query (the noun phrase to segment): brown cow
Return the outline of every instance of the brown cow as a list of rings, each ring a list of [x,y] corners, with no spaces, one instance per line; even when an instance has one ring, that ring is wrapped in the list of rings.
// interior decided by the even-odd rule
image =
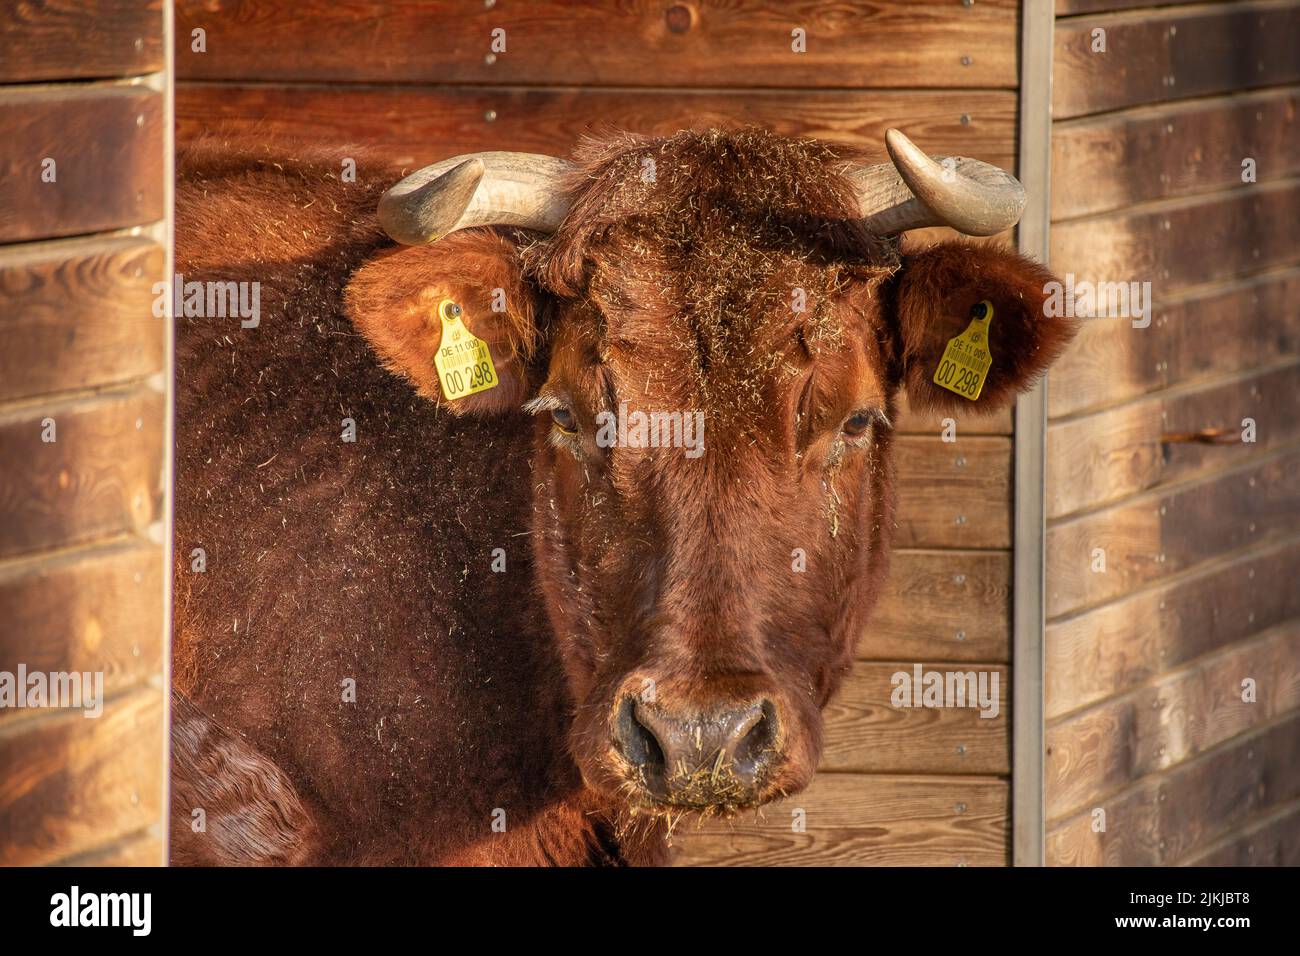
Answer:
[[[177,201],[178,267],[187,281],[260,282],[260,324],[193,315],[178,319],[176,653],[177,707],[172,842],[177,863],[662,863],[669,823],[686,812],[732,814],[807,785],[821,753],[822,709],[839,684],[885,575],[894,520],[892,421],[900,387],[915,409],[997,409],[1041,374],[1070,338],[1070,322],[1044,316],[1046,270],[1002,248],[953,242],[902,255],[899,232],[941,222],[983,236],[1012,226],[1024,194],[1007,174],[971,160],[936,162],[891,131],[891,164],[868,165],[828,145],[745,131],[591,142],[570,162],[511,153],[459,157],[419,171],[381,195],[398,175],[361,154],[205,141],[182,153]],[[946,347],[989,304],[992,363],[975,402],[932,383]],[[355,182],[340,176],[345,155],[359,163]],[[205,549],[206,571],[194,571],[193,548]]]

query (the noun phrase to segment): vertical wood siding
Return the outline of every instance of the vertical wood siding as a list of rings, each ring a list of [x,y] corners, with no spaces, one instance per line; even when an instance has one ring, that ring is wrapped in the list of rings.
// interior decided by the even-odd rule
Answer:
[[[1113,0],[1058,0],[1054,93],[1052,266],[1082,281],[1151,282],[1153,307],[1145,329],[1126,318],[1087,318],[1073,348],[1052,373],[1050,385],[1046,671],[1047,859],[1053,864],[1295,864],[1300,857],[1300,610],[1293,583],[1300,547],[1300,175],[1300,3],[1284,0],[1166,6]],[[1257,423],[1254,443],[1240,441],[1246,418]],[[1257,182],[1243,182],[1243,160],[1254,160]],[[1254,703],[1242,700],[1247,679],[1258,687]],[[1189,442],[1196,433],[1227,439],[1221,443]],[[1094,570],[1095,549],[1105,549],[1105,571]],[[1092,51],[1103,30],[1107,50]]]
[[[103,673],[103,714],[92,719],[70,709],[0,708],[0,866],[81,861],[157,865],[163,861],[162,822],[165,811],[165,485],[168,339],[165,321],[152,315],[153,285],[165,277],[167,184],[164,13],[162,0],[53,0],[43,4],[7,3],[0,19],[0,245],[0,534],[0,671]],[[53,420],[56,441],[42,441],[47,421]],[[42,180],[52,160],[54,181]]]

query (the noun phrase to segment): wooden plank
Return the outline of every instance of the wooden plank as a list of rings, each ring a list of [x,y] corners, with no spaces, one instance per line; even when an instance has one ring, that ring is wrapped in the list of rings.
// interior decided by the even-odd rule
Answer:
[[[1283,357],[1300,354],[1300,269],[1291,268],[1220,286],[1171,302],[1156,304],[1149,327],[1136,329],[1128,318],[1099,318],[1083,320],[1073,345],[1051,371],[1049,397],[1051,416],[1057,417],[1116,403],[1155,391],[1278,363]],[[1224,334],[1226,319],[1231,321],[1232,334]]]
[[[1004,781],[984,778],[895,777],[848,774],[819,774],[806,792],[764,808],[760,821],[748,815],[733,821],[717,821],[682,830],[675,838],[677,865],[773,866],[778,865],[856,866],[906,865],[915,866],[1002,866],[1007,864],[1008,814],[1008,787]],[[793,832],[794,809],[805,810],[806,832]]]
[[[237,79],[393,83],[486,83],[654,86],[781,87],[1015,87],[1017,0],[984,0],[968,6],[946,0],[848,0],[831,6],[811,0],[742,0],[725,3],[671,4],[641,0],[616,5],[545,0],[501,5],[396,0],[373,12],[359,12],[355,6],[315,0],[288,5],[270,0],[249,0],[217,10],[203,0],[182,0],[176,4],[178,76],[184,79]],[[488,58],[495,29],[505,30],[506,50]],[[792,53],[792,29],[806,31],[806,53]],[[206,29],[206,52],[193,52],[193,29]]]
[[[970,551],[950,550],[928,551],[901,550],[893,552],[889,574],[880,602],[874,610],[857,645],[857,657],[868,660],[1009,661],[1011,555],[1005,551]]]
[[[952,444],[921,436],[902,436],[895,440],[899,479],[896,548],[984,548],[1007,549],[1010,545],[1010,485],[1011,455],[1010,440],[999,437],[968,437]]]
[[[1145,776],[1178,765],[1223,742],[1269,722],[1300,707],[1300,619],[1198,662],[1195,666],[1165,676],[1135,692],[1108,701],[1049,726],[1046,735],[1046,806],[1049,820],[1059,818],[1089,805]],[[1255,681],[1257,700],[1243,701],[1243,680]]]
[[[143,236],[68,240],[0,250],[0,335],[6,346],[0,353],[0,401],[110,384],[146,376],[162,369],[166,323],[152,314],[153,284],[163,279],[164,248]]]
[[[1143,586],[1241,548],[1257,547],[1294,536],[1300,529],[1300,484],[1293,479],[1300,464],[1300,452],[1293,450],[1168,490],[1147,493],[1100,511],[1055,523],[1047,529],[1048,619],[1127,594]],[[1105,571],[1095,572],[1094,549],[1105,551]]]
[[[165,864],[161,827],[152,827],[122,838],[110,844],[70,858],[60,860],[52,865],[59,866],[92,867],[130,867],[161,866]]]
[[[1300,801],[1296,801],[1227,835],[1205,850],[1179,861],[1179,866],[1223,866],[1227,867],[1258,866],[1293,867],[1300,866]]]
[[[109,702],[98,719],[85,719],[80,712],[43,717],[0,734],[0,866],[39,865],[98,847],[157,822],[162,814],[163,690],[146,688]]]
[[[681,129],[733,128],[757,124],[781,135],[811,137],[862,148],[878,159],[884,155],[884,131],[898,125],[931,153],[967,155],[1011,169],[1014,165],[1016,94],[1007,92],[863,91],[823,92],[765,91],[630,91],[472,87],[366,89],[327,87],[190,86],[177,89],[177,140],[183,142],[212,129],[266,137],[285,136],[339,145],[362,143],[379,148],[399,163],[417,167],[457,154],[487,149],[517,150],[566,155],[582,136],[612,129],[667,136]]]
[[[919,708],[896,708],[890,700],[896,686],[892,676],[901,672],[912,678],[912,662],[881,664],[857,662],[826,709],[826,742],[820,766],[821,770],[909,774],[977,774],[1004,775],[1009,773],[1008,668],[986,663],[950,664],[924,663],[924,670],[984,675],[991,693],[993,674],[997,674],[997,712],[985,718],[975,700],[970,707]]]
[[[158,220],[164,213],[163,195],[162,94],[139,85],[108,85],[5,90],[0,93],[0,128],[7,132],[0,140],[0,242],[24,241],[120,228]],[[54,182],[42,181],[49,167],[45,160],[54,160]]]
[[[162,0],[46,0],[40,3],[6,3],[6,14],[0,21],[0,82],[7,83],[119,77],[157,71],[163,69],[162,28]]]
[[[1137,8],[1147,8],[1185,4],[1189,0],[1055,0],[1055,14],[1059,17],[1077,14],[1114,11]],[[1193,0],[1193,2],[1205,2],[1205,0]]]
[[[0,671],[15,673],[20,662],[31,672],[102,672],[105,692],[111,694],[163,671],[162,550],[156,545],[130,543],[67,555],[0,573],[0,620],[7,622],[0,634]],[[0,724],[23,715],[20,710],[0,710]]]
[[[0,557],[8,557],[129,533],[141,534],[162,515],[163,395],[145,387],[129,392],[108,393],[90,400],[52,403],[0,416],[0,460],[7,464],[0,474]],[[46,418],[54,421],[56,442],[42,440]]]
[[[1300,133],[1297,129],[1300,89],[1292,87],[1134,110],[1054,124],[1052,139],[1052,218],[1058,220],[1107,211],[1146,201],[1230,188],[1243,184],[1243,159],[1254,159],[1257,181],[1269,181],[1300,174]]]
[[[1049,720],[1116,694],[1126,692],[1166,671],[1300,615],[1300,590],[1292,586],[1296,567],[1300,567],[1300,541],[1289,541],[1277,546],[1251,551],[1164,584],[1047,626],[1045,711]]]
[[[1178,862],[1254,816],[1300,797],[1300,760],[1295,759],[1296,740],[1300,732],[1300,714],[1294,714],[1278,723],[1235,739],[1170,772],[1145,778],[1135,787],[1097,802],[1094,807],[1106,810],[1106,831],[1094,832],[1092,806],[1050,830],[1047,839],[1048,862],[1053,865],[1094,866],[1161,866]]]
[[[1060,22],[1056,31],[1053,82],[1053,116],[1060,119],[1151,103],[1300,81],[1300,5],[1293,0],[1260,0],[1083,17]],[[1092,53],[1093,29],[1105,29],[1106,52]]]
[[[1209,470],[1240,462],[1246,457],[1287,445],[1300,438],[1300,362],[1238,377],[1226,382],[1152,396],[1117,408],[1056,423],[1048,429],[1048,516],[1055,518]],[[1187,441],[1165,441],[1163,436],[1189,434],[1206,429],[1223,429],[1230,444],[1210,444]],[[1243,442],[1243,421],[1255,422],[1253,442]]]
[[[1293,265],[1300,240],[1300,218],[1293,213],[1300,204],[1300,181],[1293,179],[1271,183],[1260,183],[1226,192],[1169,201],[1053,225],[1051,265],[1059,275],[1094,282],[1149,282],[1162,299],[1182,287],[1234,278],[1276,267]]]

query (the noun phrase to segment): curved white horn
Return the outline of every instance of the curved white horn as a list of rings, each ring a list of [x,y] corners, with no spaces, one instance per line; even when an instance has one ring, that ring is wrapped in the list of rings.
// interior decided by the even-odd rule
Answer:
[[[963,157],[929,157],[898,129],[888,129],[885,142],[893,163],[855,167],[847,172],[857,194],[860,213],[869,231],[878,235],[895,235],[906,230],[944,224],[970,236],[996,235],[1018,222],[1026,201],[1024,189],[1014,177],[994,165]]]
[[[457,230],[474,226],[506,225],[552,232],[568,212],[568,200],[562,188],[563,179],[573,166],[568,161],[540,154],[509,152],[480,152],[454,157],[425,167],[403,178],[382,195],[377,216],[385,232],[397,242],[409,245],[429,244]]]

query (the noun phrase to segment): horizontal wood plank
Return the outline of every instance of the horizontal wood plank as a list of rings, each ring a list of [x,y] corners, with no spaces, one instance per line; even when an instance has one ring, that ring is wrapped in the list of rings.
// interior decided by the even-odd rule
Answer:
[[[163,811],[163,689],[144,688],[109,702],[98,719],[86,719],[80,712],[44,717],[0,733],[0,866],[40,865],[98,848],[159,821]]]
[[[817,775],[808,791],[762,809],[761,819],[751,816],[684,827],[674,838],[677,866],[765,866],[788,865],[845,866],[1007,866],[1008,786],[1005,781],[983,778],[898,777],[830,773]],[[792,829],[796,808],[805,811],[805,832]]]
[[[979,548],[1002,549],[1010,548],[1011,467],[1011,441],[1000,437],[969,437],[950,444],[929,437],[903,436],[895,442],[899,477],[899,496],[895,546],[911,548]]]
[[[107,845],[58,861],[51,865],[74,867],[144,867],[165,865],[161,827],[151,827],[139,832],[122,837]]]
[[[1164,676],[1137,691],[1103,703],[1049,726],[1046,732],[1045,805],[1049,821],[1097,802],[1099,795],[1115,792],[1144,776],[1175,766],[1221,743],[1300,707],[1300,619],[1198,662],[1193,667]],[[1243,681],[1253,681],[1256,697],[1244,701]]]
[[[1263,182],[1300,174],[1300,131],[1297,127],[1300,104],[1300,89],[1292,87],[1160,106],[1057,123],[1052,131],[1052,219],[1059,220],[1107,211],[1142,202],[1230,188],[1243,184],[1243,160],[1254,160],[1253,177]]]
[[[1152,396],[1109,410],[1055,423],[1048,428],[1046,508],[1049,518],[1060,517],[1205,471],[1237,464],[1249,457],[1290,444],[1300,438],[1300,362],[1251,375],[1239,376],[1227,382]],[[1224,445],[1164,438],[1184,437],[1207,430],[1224,432]],[[1255,423],[1249,432],[1245,422]]]
[[[1179,865],[1236,867],[1253,866],[1300,867],[1300,801],[1296,801],[1264,816],[1221,838],[1214,844],[1202,851],[1179,861]]]
[[[113,693],[162,673],[164,648],[162,592],[163,584],[163,554],[159,545],[130,543],[87,551],[80,551],[24,566],[0,575],[0,620],[7,622],[0,634],[0,671],[15,673],[20,662],[31,672],[101,672],[106,693]],[[0,724],[21,714],[18,710],[0,709]]]
[[[1088,13],[1107,12],[1138,8],[1148,8],[1183,4],[1188,0],[1055,0],[1055,15],[1059,17]],[[1204,2],[1204,0],[1195,0],[1195,2]]]
[[[896,686],[909,686],[893,680],[895,674],[905,673],[910,681],[914,675],[912,662],[883,664],[857,662],[826,709],[826,741],[820,765],[822,770],[909,774],[977,774],[1004,775],[1009,773],[1009,714],[1007,704],[1009,673],[1004,666],[977,663],[957,664],[923,663],[923,671],[983,675],[996,706],[985,711],[974,698],[967,707],[895,707],[893,701]],[[997,695],[993,695],[992,675],[996,675]]]
[[[1172,771],[1148,777],[1132,788],[1103,800],[1049,830],[1045,845],[1048,865],[1097,866],[1160,866],[1174,864],[1212,844],[1217,838],[1262,813],[1300,797],[1300,761],[1295,759],[1296,740],[1300,734],[1300,712],[1268,727],[1237,738]],[[1094,832],[1094,809],[1105,810],[1105,832]]]
[[[1167,490],[1148,493],[1102,510],[1053,524],[1047,529],[1046,554],[1047,610],[1049,619],[1106,601],[1238,549],[1254,547],[1289,538],[1300,532],[1300,483],[1295,482],[1300,453],[1290,449],[1268,459]],[[1096,548],[1105,552],[1105,571],[1093,571],[1099,565]]]
[[[118,383],[162,371],[166,321],[153,316],[153,284],[163,279],[164,249],[145,237],[111,237],[60,241],[0,249],[0,336],[6,344],[0,352],[0,401]]]
[[[1180,288],[1241,277],[1275,267],[1293,265],[1300,240],[1300,218],[1293,213],[1300,205],[1300,180],[1289,180],[1245,186],[1226,192],[1165,202],[1052,225],[1051,236],[1051,265],[1058,274],[1080,281],[1122,283],[1149,282],[1154,296],[1167,297]]]
[[[7,464],[0,472],[0,557],[10,557],[130,533],[141,534],[162,515],[163,394],[148,387],[131,391],[107,393],[89,400],[55,402],[0,417],[0,460]],[[42,441],[49,428],[48,421],[53,421],[55,442]]]
[[[1054,35],[1053,116],[1059,119],[1119,109],[1130,106],[1300,81],[1300,5],[1293,0],[1255,0],[1082,17],[1059,22]],[[1105,30],[1105,52],[1093,52],[1094,30]]]
[[[1011,555],[1009,551],[899,550],[892,555],[890,571],[879,603],[873,611],[857,646],[857,657],[868,660],[1009,661],[1011,581]]]
[[[162,94],[135,84],[49,87],[0,91],[0,127],[7,134],[0,138],[0,242],[15,242],[80,234],[138,225],[163,218],[163,182]]]
[[[180,85],[176,98],[177,140],[182,143],[206,132],[288,137],[338,146],[341,160],[349,143],[378,147],[398,163],[416,167],[462,153],[488,149],[529,151],[566,156],[582,137],[616,129],[663,137],[684,129],[733,128],[756,124],[781,135],[816,138],[861,148],[879,160],[884,154],[884,132],[896,125],[932,153],[970,156],[1011,169],[1015,162],[1016,96],[1011,92],[855,91],[831,92],[755,91],[617,91],[586,89],[537,89],[474,87],[375,88],[239,86],[223,85]]]
[[[363,4],[307,0],[293,4],[254,0],[216,8],[202,0],[181,0],[176,4],[177,72],[182,79],[242,79],[388,83],[565,84],[577,86],[860,87],[1013,87],[1016,83],[1017,0],[984,0],[968,6],[946,0],[850,0],[832,5],[809,0],[747,0],[682,4],[664,2],[578,3],[550,0],[498,4],[393,0],[377,11]],[[805,52],[794,52],[792,30],[804,30]],[[206,30],[204,52],[195,52],[194,29]],[[506,47],[491,56],[495,29]]]
[[[899,410],[895,426],[898,432],[940,436],[947,434],[955,439],[965,435],[1011,435],[1013,417],[1012,406],[1001,408],[991,413],[977,414],[963,411],[939,413],[923,413],[912,410],[904,394],[899,395]]]
[[[1300,269],[1291,268],[1207,289],[1169,303],[1157,302],[1150,325],[1136,329],[1129,318],[1098,318],[1084,320],[1070,349],[1052,368],[1049,384],[1049,411],[1054,418],[1120,402],[1166,388],[1271,365],[1290,355],[1300,355]],[[1226,318],[1231,320],[1232,334],[1225,334]]]
[[[163,69],[163,31],[162,0],[45,0],[39,3],[7,3],[5,15],[0,21],[0,82],[11,83],[117,77],[142,74]]]
[[[1218,562],[1167,584],[1132,594],[1088,612],[1048,624],[1045,640],[1045,714],[1048,720],[1129,690],[1169,670],[1300,615],[1300,590],[1291,585],[1300,561],[1300,541],[1290,541]]]

